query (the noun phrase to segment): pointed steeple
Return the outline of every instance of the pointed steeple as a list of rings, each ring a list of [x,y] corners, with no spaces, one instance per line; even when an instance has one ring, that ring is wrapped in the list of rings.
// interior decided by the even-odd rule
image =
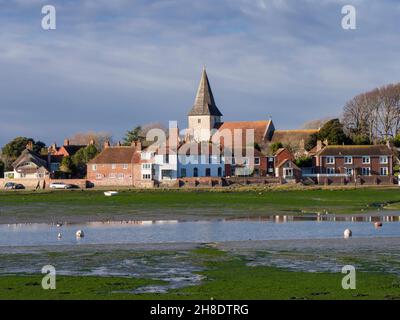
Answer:
[[[211,88],[206,71],[204,66],[200,82],[197,92],[194,105],[189,113],[189,116],[198,116],[205,115],[218,116],[222,116],[222,114],[216,106]]]

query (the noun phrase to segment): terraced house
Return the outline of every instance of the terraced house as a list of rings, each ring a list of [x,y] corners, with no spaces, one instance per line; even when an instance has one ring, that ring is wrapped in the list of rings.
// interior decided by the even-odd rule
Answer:
[[[385,183],[393,183],[393,151],[388,145],[373,145],[363,146],[352,145],[350,146],[327,146],[316,153],[314,157],[314,166],[315,174],[311,176],[317,179],[317,182],[334,182],[347,183],[351,182],[370,183],[376,184]]]

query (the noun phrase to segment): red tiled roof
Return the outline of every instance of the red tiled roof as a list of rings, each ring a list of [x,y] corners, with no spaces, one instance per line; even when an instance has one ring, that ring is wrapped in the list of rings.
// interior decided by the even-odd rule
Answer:
[[[88,163],[92,164],[127,164],[132,163],[136,150],[136,148],[132,147],[122,146],[114,147],[106,148],[97,156]]]
[[[246,141],[246,130],[250,129],[254,129],[254,142],[259,144],[264,142],[266,132],[271,122],[272,121],[266,120],[259,121],[254,121],[232,122],[225,122],[220,124],[217,129],[221,132],[223,130],[229,130],[232,137],[232,141],[234,144],[234,129],[242,129],[242,144],[245,145]]]

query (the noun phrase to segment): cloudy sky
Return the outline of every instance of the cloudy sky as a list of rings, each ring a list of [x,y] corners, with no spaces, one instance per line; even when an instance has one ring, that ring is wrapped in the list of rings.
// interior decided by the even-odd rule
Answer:
[[[271,115],[277,128],[282,129],[298,128],[305,121],[321,117],[339,115],[345,102],[356,94],[387,83],[398,82],[400,78],[400,1],[396,0],[186,0],[81,0],[0,0],[0,146],[16,136],[29,136],[49,143],[62,141],[64,137],[90,130],[111,132],[116,140],[121,139],[125,131],[138,124],[159,121],[178,120],[180,128],[186,127],[186,115],[192,106],[202,67],[206,65],[216,101],[226,120],[254,120],[265,119]],[[55,5],[57,12],[57,30],[45,31],[41,28],[41,7],[46,4]],[[357,10],[357,29],[349,31],[341,28],[342,5],[353,4]]]

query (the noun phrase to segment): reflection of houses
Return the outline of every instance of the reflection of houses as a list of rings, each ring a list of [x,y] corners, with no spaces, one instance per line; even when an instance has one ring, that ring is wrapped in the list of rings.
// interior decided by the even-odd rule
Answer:
[[[33,151],[33,147],[32,142],[29,142],[26,149],[22,153],[12,164],[13,170],[12,172],[6,172],[4,176],[8,178],[21,179],[44,179],[49,177],[48,165],[47,161]]]

